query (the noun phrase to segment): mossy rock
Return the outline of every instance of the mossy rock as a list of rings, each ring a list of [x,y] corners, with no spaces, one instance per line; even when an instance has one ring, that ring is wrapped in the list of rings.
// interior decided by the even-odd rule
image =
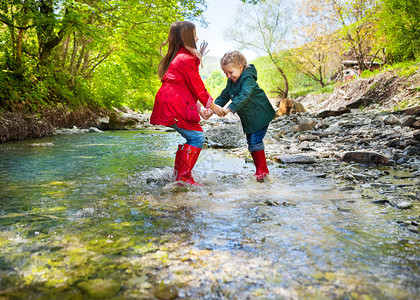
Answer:
[[[99,299],[108,298],[112,297],[118,293],[121,288],[120,284],[114,280],[102,279],[95,279],[79,283],[78,286],[84,293],[93,298]]]
[[[164,282],[160,282],[160,283],[154,286],[153,291],[154,296],[159,299],[166,299],[164,300],[170,299],[174,299],[178,297],[178,291],[177,287],[173,284],[165,284]]]

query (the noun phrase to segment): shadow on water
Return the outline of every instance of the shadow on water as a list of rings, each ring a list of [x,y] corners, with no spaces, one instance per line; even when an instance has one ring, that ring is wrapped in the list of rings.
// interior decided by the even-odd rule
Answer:
[[[402,229],[395,221],[398,211],[389,206],[379,207],[363,199],[358,191],[341,191],[332,179],[318,177],[300,167],[270,167],[270,179],[264,183],[257,183],[252,177],[253,165],[219,151],[206,149],[202,153],[195,169],[195,179],[206,185],[202,187],[178,186],[172,182],[174,152],[181,139],[174,133],[164,134],[153,131],[126,131],[120,132],[51,137],[42,141],[55,143],[53,148],[30,147],[31,141],[0,144],[0,299],[79,299],[108,298],[141,299],[160,298],[247,299],[260,298],[269,299],[332,298],[415,299],[420,291],[418,234]]]

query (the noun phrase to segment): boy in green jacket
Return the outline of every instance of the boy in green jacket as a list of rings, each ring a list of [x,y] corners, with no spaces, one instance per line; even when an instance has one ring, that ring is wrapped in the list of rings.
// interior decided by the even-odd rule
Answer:
[[[238,51],[230,51],[225,54],[220,61],[222,70],[228,78],[227,85],[220,95],[214,102],[223,107],[232,99],[231,103],[227,107],[223,109],[225,115],[229,112],[236,113],[239,115],[243,129],[246,134],[248,149],[251,153],[256,167],[256,172],[254,175],[258,181],[264,181],[264,179],[269,173],[267,166],[264,148],[263,138],[265,137],[269,124],[274,117],[275,112],[265,93],[257,83],[257,71],[253,64],[248,65],[245,57]]]

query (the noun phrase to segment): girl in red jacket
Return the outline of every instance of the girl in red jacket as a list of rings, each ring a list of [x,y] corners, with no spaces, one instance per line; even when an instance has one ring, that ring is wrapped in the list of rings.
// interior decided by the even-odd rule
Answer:
[[[162,125],[172,127],[186,139],[186,143],[178,146],[176,154],[174,171],[176,180],[185,182],[194,185],[202,185],[195,182],[191,174],[191,172],[198,158],[205,139],[203,131],[199,123],[201,117],[208,119],[212,114],[211,110],[220,116],[224,116],[222,108],[214,103],[212,98],[205,88],[204,84],[199,74],[199,66],[201,62],[201,53],[197,50],[196,43],[198,40],[194,23],[186,21],[172,23],[170,28],[168,39],[162,46],[168,44],[168,50],[166,54],[159,63],[158,70],[158,75],[163,83],[156,96],[150,123],[156,125]],[[201,103],[205,108],[201,108]]]

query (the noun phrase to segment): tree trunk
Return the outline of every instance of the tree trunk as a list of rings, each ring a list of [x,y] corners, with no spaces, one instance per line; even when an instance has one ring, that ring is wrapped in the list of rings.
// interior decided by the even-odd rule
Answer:
[[[323,81],[322,67],[320,65],[318,70],[319,72],[319,80],[317,80],[323,89],[325,86],[326,86],[324,82]]]
[[[70,41],[71,37],[72,36],[68,35],[63,43],[63,48],[61,58],[61,63],[62,67],[65,67],[66,60],[69,46]]]
[[[61,28],[57,34],[54,34],[54,22],[45,21],[42,25],[38,25],[37,29],[39,52],[39,61],[40,65],[45,65],[53,49],[61,42],[64,37],[65,31],[65,27]],[[44,14],[45,19],[48,20],[52,17],[49,16],[54,12],[53,4],[51,0],[41,0],[40,13]]]
[[[74,35],[73,44],[73,51],[71,57],[70,69],[70,73],[72,85],[74,85],[74,81],[75,67],[75,59],[77,51],[78,45],[75,31],[73,34]]]
[[[270,58],[278,71],[279,71],[282,77],[285,84],[285,89],[283,90],[279,88],[280,91],[283,92],[283,95],[281,95],[283,98],[287,98],[288,94],[289,86],[288,81],[286,75],[280,66],[278,65],[273,56],[270,52],[269,54]]]

